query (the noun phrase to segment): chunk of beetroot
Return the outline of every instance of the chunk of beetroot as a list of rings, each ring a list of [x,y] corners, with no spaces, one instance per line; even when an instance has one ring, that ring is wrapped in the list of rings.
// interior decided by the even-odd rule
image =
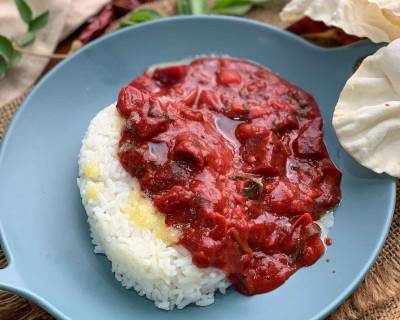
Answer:
[[[257,120],[258,119],[248,122],[242,123],[238,125],[235,131],[235,135],[238,140],[242,143],[243,143],[247,140],[257,135],[264,134],[270,130],[266,127],[263,122],[260,121],[262,125],[258,125]]]
[[[130,86],[137,88],[137,89],[146,91],[150,93],[153,93],[157,91],[158,89],[157,85],[156,84],[149,76],[145,75],[142,75],[130,82],[129,85]]]
[[[321,118],[317,117],[310,121],[302,127],[299,131],[299,135],[293,143],[293,148],[296,155],[301,158],[310,158],[308,157],[320,158],[326,156],[327,152],[323,141],[322,122]]]
[[[236,84],[240,84],[241,82],[241,77],[237,72],[230,70],[226,68],[221,68],[220,72],[217,75],[217,79],[219,83],[223,85]]]
[[[163,86],[168,87],[170,87],[180,82],[185,78],[187,70],[187,66],[170,66],[172,67],[158,68],[156,69],[153,74],[153,79],[155,80]]]
[[[198,107],[203,108],[207,108],[211,110],[218,111],[220,111],[223,107],[219,97],[212,91],[210,90],[203,90],[200,92],[199,99],[197,105]]]
[[[296,190],[292,189],[290,184],[284,182],[284,181],[280,181],[276,186],[267,196],[268,205],[271,211],[280,214],[292,214],[292,203],[295,198],[296,194]]]
[[[119,94],[117,104],[117,108],[122,117],[128,118],[131,113],[136,110],[141,110],[146,101],[148,97],[144,95],[141,91],[134,87],[130,86],[126,86],[121,89]]]
[[[142,177],[145,173],[147,163],[142,159],[142,155],[145,151],[145,149],[134,145],[128,140],[120,144],[118,152],[119,157],[121,164],[124,169],[138,177]]]
[[[267,130],[262,133],[247,139],[241,149],[241,153],[244,160],[247,164],[246,171],[256,174],[267,176],[273,176],[282,175],[285,171],[287,155],[284,146],[277,136],[271,131]]]
[[[176,185],[184,184],[190,177],[190,172],[186,169],[178,164],[174,162],[170,162],[158,167],[156,171],[151,170],[151,166],[147,166],[146,169],[147,169],[146,173],[142,178],[142,186],[151,192],[156,193],[166,189],[171,188]]]
[[[299,257],[304,264],[308,266],[312,265],[324,254],[325,250],[325,248],[322,241],[319,236],[320,235],[316,235],[312,237],[311,237],[306,240],[304,245],[301,249],[300,257]]]
[[[198,137],[194,134],[189,132],[184,132],[177,135],[173,152],[172,156],[175,161],[181,162],[187,165],[192,169],[197,170],[201,170],[205,166],[207,159],[208,149],[205,143]]]
[[[127,128],[132,135],[132,138],[137,142],[143,142],[154,137],[167,130],[169,125],[169,121],[164,118],[154,118],[146,116],[140,116],[135,113],[129,118],[127,124]]]

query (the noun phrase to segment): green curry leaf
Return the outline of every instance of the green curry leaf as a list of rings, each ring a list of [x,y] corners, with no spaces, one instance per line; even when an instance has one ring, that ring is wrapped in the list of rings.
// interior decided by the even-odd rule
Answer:
[[[27,24],[28,24],[31,22],[32,18],[32,11],[28,4],[24,1],[26,0],[15,0],[16,5],[19,13],[23,21]]]
[[[239,4],[224,8],[215,8],[211,11],[214,13],[218,14],[231,15],[238,16],[242,16],[249,12],[252,7],[251,4]]]
[[[120,28],[121,28],[139,23],[145,22],[161,18],[161,16],[157,11],[149,9],[140,9],[142,10],[137,10],[130,13],[124,18],[120,21]]]
[[[4,60],[3,56],[0,56],[0,79],[3,78],[6,73],[7,69],[7,63],[5,59]]]
[[[243,190],[243,192],[246,197],[247,198],[253,200],[258,198],[261,192],[263,187],[262,184],[259,183],[255,181],[251,180],[246,185]]]
[[[18,39],[16,41],[18,46],[23,47],[25,47],[33,43],[36,37],[34,33],[33,32],[29,32],[27,33]]]
[[[14,51],[14,53],[9,63],[9,67],[14,67],[20,62],[22,57],[21,53],[20,53],[16,51]]]
[[[30,32],[34,32],[38,31],[46,26],[48,22],[49,12],[50,11],[46,11],[44,12],[29,22],[29,30]]]
[[[12,59],[14,54],[14,50],[12,44],[12,43],[7,37],[0,35],[0,56],[9,64]]]

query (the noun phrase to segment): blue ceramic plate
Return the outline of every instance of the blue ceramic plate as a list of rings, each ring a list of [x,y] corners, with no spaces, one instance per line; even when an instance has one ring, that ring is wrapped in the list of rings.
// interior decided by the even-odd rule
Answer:
[[[338,49],[323,49],[312,45],[291,34],[249,20],[208,16],[166,19],[141,25],[121,31],[96,41],[59,65],[38,84],[15,116],[2,146],[0,158],[0,208],[2,245],[6,252],[10,266],[0,271],[0,288],[14,291],[40,304],[55,316],[62,319],[150,319],[155,320],[238,319],[294,319],[298,320],[319,319],[325,316],[349,295],[366,274],[382,246],[390,224],[395,201],[395,181],[387,176],[375,174],[359,165],[347,155],[339,145],[331,125],[332,112],[340,91],[351,72],[356,60],[375,51],[378,46],[365,42]],[[243,296],[230,289],[226,296],[218,295],[214,305],[204,308],[194,307],[168,312],[156,309],[152,303],[130,290],[123,289],[113,276],[110,264],[104,256],[94,255],[85,214],[76,183],[78,170],[77,159],[81,141],[90,121],[98,111],[115,100],[120,87],[144,71],[145,66],[210,53],[227,55],[254,61],[271,69],[313,94],[320,105],[325,122],[325,136],[330,155],[343,173],[342,189],[343,200],[336,212],[335,224],[331,233],[335,243],[318,263],[297,273],[278,289],[270,293],[249,297]]]

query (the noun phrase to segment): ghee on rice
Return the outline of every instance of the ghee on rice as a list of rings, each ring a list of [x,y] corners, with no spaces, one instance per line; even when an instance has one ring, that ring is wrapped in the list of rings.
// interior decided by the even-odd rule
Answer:
[[[213,268],[199,268],[193,264],[190,253],[183,247],[176,244],[179,234],[164,224],[164,215],[157,210],[151,201],[142,194],[137,180],[129,175],[122,167],[117,156],[117,149],[121,131],[124,121],[113,104],[103,110],[93,119],[83,140],[79,158],[79,173],[78,184],[86,212],[96,253],[105,254],[112,264],[112,269],[117,280],[128,289],[133,288],[140,294],[154,301],[156,306],[162,309],[170,310],[176,307],[180,309],[191,303],[201,306],[205,306],[214,303],[214,291],[224,292],[230,285],[223,271]],[[322,238],[327,237],[327,230],[333,225],[333,213],[326,213],[319,222],[322,230]]]

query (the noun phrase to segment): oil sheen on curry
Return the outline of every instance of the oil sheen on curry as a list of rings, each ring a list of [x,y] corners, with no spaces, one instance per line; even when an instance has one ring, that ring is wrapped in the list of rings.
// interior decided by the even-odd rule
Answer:
[[[119,158],[122,165],[132,176],[138,179],[142,190],[165,216],[165,224],[180,230],[179,243],[191,252],[193,263],[199,267],[215,267],[223,270],[240,293],[250,295],[267,292],[281,285],[299,268],[313,264],[323,255],[325,248],[320,236],[321,230],[315,222],[325,212],[339,203],[341,174],[330,159],[323,141],[322,120],[318,106],[311,95],[261,66],[249,62],[227,58],[208,57],[195,60],[188,65],[171,66],[148,71],[123,88],[119,95],[117,106],[120,115],[126,119],[119,143]]]

